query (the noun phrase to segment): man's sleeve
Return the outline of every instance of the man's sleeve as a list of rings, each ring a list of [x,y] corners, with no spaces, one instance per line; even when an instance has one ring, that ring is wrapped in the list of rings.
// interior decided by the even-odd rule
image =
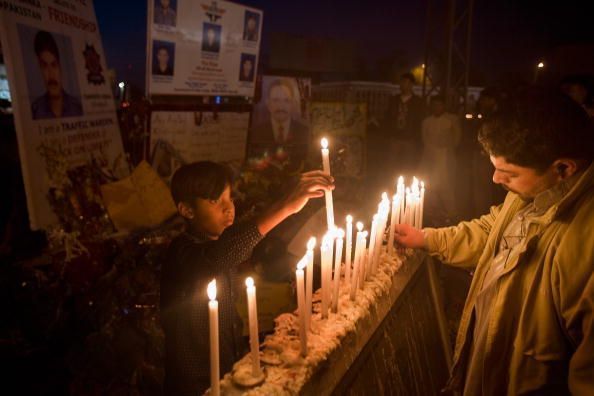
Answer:
[[[427,249],[430,254],[446,264],[459,267],[475,267],[482,253],[496,218],[501,210],[502,205],[491,207],[489,214],[484,215],[477,219],[470,221],[461,223],[456,226],[434,229],[436,228],[425,228],[425,234]]]
[[[562,325],[570,339],[570,343],[575,347],[574,352],[569,361],[568,385],[572,395],[594,395],[594,258],[594,254],[585,248],[581,249],[572,243],[572,249],[559,249],[556,257],[552,274],[553,294],[561,320]],[[587,245],[587,238],[583,246]]]

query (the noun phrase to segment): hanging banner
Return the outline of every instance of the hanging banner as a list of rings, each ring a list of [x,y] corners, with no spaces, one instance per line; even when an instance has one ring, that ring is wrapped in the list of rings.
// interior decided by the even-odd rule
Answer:
[[[122,176],[128,173],[115,110],[113,95],[105,74],[107,69],[92,0],[1,0],[0,5],[0,35],[13,104],[20,156],[30,220],[32,229],[45,228],[57,222],[48,199],[50,188],[56,195],[66,182],[65,177],[69,169],[92,162],[107,171],[113,176]]]
[[[192,0],[148,0],[147,69],[147,93],[153,95],[253,96],[261,36],[263,13],[259,10],[226,1]]]

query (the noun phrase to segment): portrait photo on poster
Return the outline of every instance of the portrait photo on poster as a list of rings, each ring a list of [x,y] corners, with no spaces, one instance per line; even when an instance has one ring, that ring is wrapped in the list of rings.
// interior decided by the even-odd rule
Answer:
[[[175,27],[176,26],[177,6],[177,0],[154,0],[154,18],[153,23],[160,25]]]
[[[175,56],[175,44],[176,43],[158,40],[153,40],[152,53],[152,74],[156,76],[173,76],[174,72]]]
[[[242,53],[240,60],[240,69],[239,80],[245,82],[252,82],[254,81],[256,62],[256,57],[254,54]]]
[[[248,157],[255,158],[280,151],[289,156],[289,162],[296,164],[303,162],[307,156],[310,143],[310,128],[302,113],[302,104],[306,99],[305,94],[309,91],[308,87],[300,83],[299,79],[291,77],[264,76],[262,80],[262,98],[254,107],[248,142]]]
[[[258,41],[259,36],[260,20],[260,14],[255,12],[245,10],[244,23],[243,40],[250,41]]]
[[[18,24],[17,27],[25,69],[28,93],[33,120],[56,118],[83,116],[83,111],[77,71],[74,61],[72,42],[68,36],[43,30],[30,26]],[[85,48],[77,48],[76,53],[82,55]]]
[[[220,51],[221,40],[222,26],[205,22],[203,23],[202,42],[202,51],[216,53]]]

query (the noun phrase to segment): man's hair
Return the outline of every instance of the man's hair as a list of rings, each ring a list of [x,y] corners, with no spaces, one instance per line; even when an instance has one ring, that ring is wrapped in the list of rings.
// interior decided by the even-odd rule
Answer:
[[[285,87],[289,91],[289,95],[293,98],[293,87],[286,81],[282,79],[277,79],[272,82],[268,88],[267,97],[270,97],[272,90],[277,87]]]
[[[171,191],[174,202],[177,206],[181,202],[193,204],[195,199],[199,198],[211,200],[219,198],[222,193],[228,185],[231,186],[233,182],[233,175],[231,169],[224,165],[208,161],[200,161],[185,165],[176,170],[171,181]]]
[[[409,72],[401,74],[400,79],[406,79],[413,83],[414,85],[416,82],[416,80],[413,74]]]
[[[34,51],[38,57],[42,52],[47,51],[54,55],[59,62],[60,58],[58,47],[53,37],[50,33],[46,31],[41,30],[36,33],[34,40]]]
[[[594,128],[585,111],[569,98],[561,94],[530,89],[512,98],[508,106],[491,119],[487,120],[479,131],[478,139],[485,151],[490,155],[504,158],[507,162],[520,166],[532,168],[542,173],[556,160],[563,157],[578,160],[586,160],[590,163],[594,155]]]

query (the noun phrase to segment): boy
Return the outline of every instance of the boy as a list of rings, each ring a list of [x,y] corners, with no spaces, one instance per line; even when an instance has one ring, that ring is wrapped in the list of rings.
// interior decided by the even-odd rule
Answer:
[[[310,199],[323,196],[325,190],[333,189],[333,178],[319,171],[304,173],[296,187],[282,200],[272,206],[257,219],[233,225],[234,206],[231,194],[232,175],[225,166],[205,161],[186,165],[176,170],[171,183],[172,195],[179,212],[187,220],[188,230],[172,241],[162,270],[161,289],[161,314],[165,337],[165,381],[164,390],[166,395],[201,395],[210,385],[207,290],[207,283],[216,277],[218,294],[220,322],[220,360],[222,373],[230,371],[241,350],[241,322],[234,308],[234,288],[237,265],[248,259],[255,245],[273,228],[289,216],[300,211]]]

